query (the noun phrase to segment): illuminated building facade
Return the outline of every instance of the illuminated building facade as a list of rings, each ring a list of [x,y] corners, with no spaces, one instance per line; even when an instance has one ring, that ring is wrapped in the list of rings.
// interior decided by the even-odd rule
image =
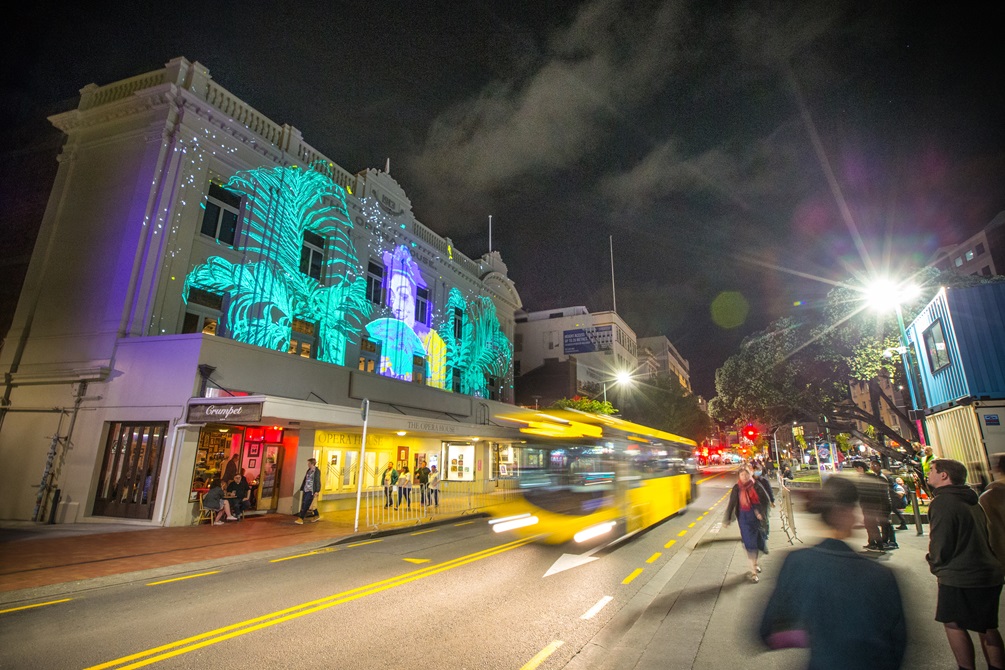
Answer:
[[[365,484],[376,485],[381,462],[445,461],[450,450],[471,449],[466,462],[491,462],[492,417],[513,401],[512,346],[515,314],[522,302],[497,251],[471,260],[415,218],[408,197],[387,169],[349,173],[304,142],[297,128],[273,122],[217,84],[203,66],[178,57],[164,68],[105,86],[83,87],[78,108],[50,119],[67,137],[21,297],[0,358],[6,377],[0,413],[0,519],[39,519],[50,509],[58,522],[134,518],[143,523],[178,525],[191,522],[197,489],[232,463],[260,485],[258,511],[289,509],[308,457],[317,457],[325,472],[324,499],[334,501],[355,491],[363,398],[370,401],[373,451],[366,450]],[[452,471],[458,479],[475,479],[471,468]]]

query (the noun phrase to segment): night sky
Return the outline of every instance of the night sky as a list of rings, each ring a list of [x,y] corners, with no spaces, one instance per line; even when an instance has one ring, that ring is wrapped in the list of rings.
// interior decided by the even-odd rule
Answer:
[[[18,9],[29,14],[12,32],[3,81],[3,238],[16,244],[8,258],[28,253],[23,232],[38,226],[13,214],[40,182],[43,202],[52,181],[23,179],[25,156],[39,157],[54,172],[56,147],[38,134],[48,115],[75,106],[78,89],[152,71],[178,55],[205,65],[217,82],[276,122],[299,128],[306,142],[350,172],[386,165],[406,191],[418,219],[474,259],[490,248],[500,251],[528,311],[583,304],[592,311],[616,309],[640,336],[665,334],[690,362],[694,390],[711,398],[715,371],[745,336],[780,316],[815,308],[833,283],[867,271],[924,263],[940,245],[961,241],[988,223],[1005,205],[1005,79],[992,9],[917,2],[567,2],[181,2],[164,3],[38,3]],[[616,288],[612,297],[610,241]]]

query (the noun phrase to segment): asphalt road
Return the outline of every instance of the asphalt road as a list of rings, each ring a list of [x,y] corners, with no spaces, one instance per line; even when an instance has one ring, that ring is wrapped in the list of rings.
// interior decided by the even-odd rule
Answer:
[[[55,594],[46,604],[0,614],[0,668],[132,668],[155,664],[165,668],[368,668],[411,667],[458,669],[564,667],[684,544],[688,535],[721,518],[722,502],[709,518],[704,513],[722,498],[735,478],[708,474],[691,509],[636,537],[585,557],[581,547],[539,545],[494,532],[483,518],[358,543],[337,545],[306,554],[283,553],[167,576],[155,582],[138,581]]]

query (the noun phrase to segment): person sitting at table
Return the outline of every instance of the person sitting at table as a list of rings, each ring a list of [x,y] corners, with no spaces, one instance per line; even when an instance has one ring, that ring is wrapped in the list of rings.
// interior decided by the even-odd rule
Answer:
[[[237,521],[237,519],[231,512],[231,508],[229,502],[226,498],[219,479],[215,477],[210,484],[210,489],[207,493],[203,494],[202,501],[203,508],[218,512],[214,516],[214,525],[224,525],[223,519],[225,515],[227,520]]]
[[[235,517],[241,518],[245,510],[250,509],[250,485],[242,473],[238,472],[227,486],[226,498],[229,499],[231,508]]]

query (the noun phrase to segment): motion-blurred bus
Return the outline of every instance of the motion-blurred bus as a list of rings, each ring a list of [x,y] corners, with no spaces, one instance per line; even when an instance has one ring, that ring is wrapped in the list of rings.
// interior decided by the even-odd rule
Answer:
[[[553,545],[568,542],[609,542],[632,535],[683,511],[697,495],[696,468],[692,456],[697,444],[692,440],[613,417],[570,410],[527,411],[515,412],[502,418],[517,424],[526,442],[522,448],[537,450],[539,467],[522,469],[516,475],[520,495],[496,509],[491,522],[496,532],[511,532]]]

